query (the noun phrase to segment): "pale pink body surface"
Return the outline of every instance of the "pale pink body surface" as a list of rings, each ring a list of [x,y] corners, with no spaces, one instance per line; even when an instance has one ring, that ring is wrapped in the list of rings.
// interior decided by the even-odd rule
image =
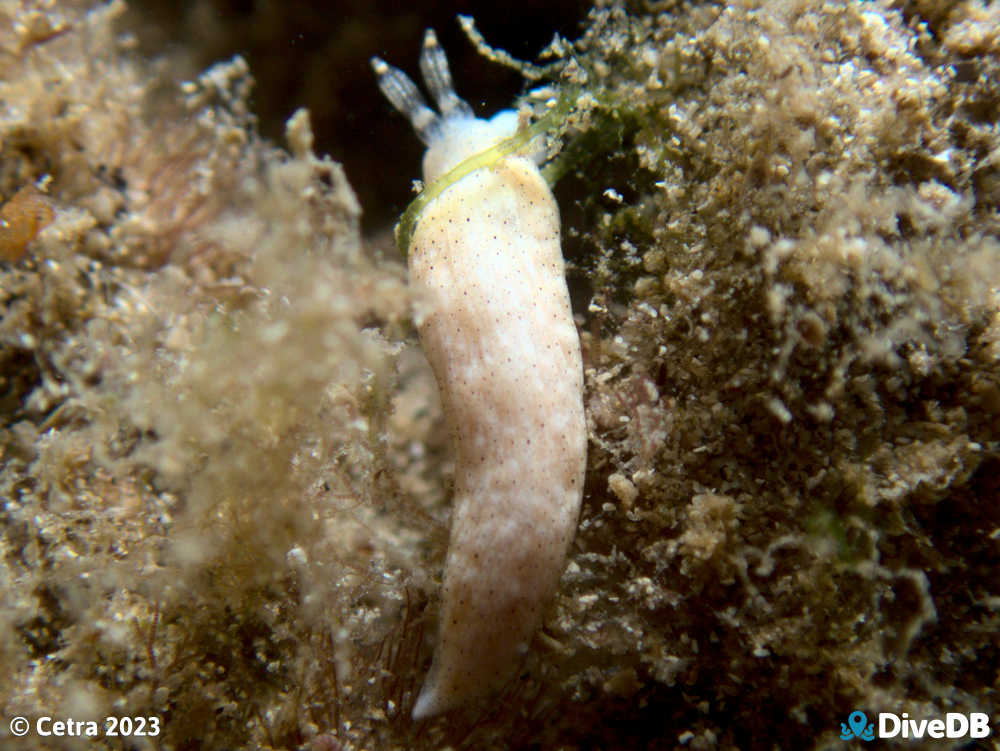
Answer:
[[[431,668],[412,712],[416,720],[437,714],[502,687],[518,667],[556,589],[578,521],[586,460],[586,428],[582,398],[583,378],[579,339],[571,311],[560,245],[558,206],[533,161],[513,155],[464,176],[435,198],[419,217],[408,256],[420,338],[437,380],[457,452],[454,509],[442,589],[438,641]],[[430,180],[513,132],[517,119],[503,114],[490,121],[473,120],[463,112],[431,128],[424,178]],[[432,76],[448,85],[437,101],[447,118],[450,76],[424,68],[424,74],[436,94]],[[389,90],[393,103],[410,115],[419,131],[427,113],[409,104],[404,108]],[[423,55],[440,68],[443,55],[430,35]],[[384,76],[404,75],[378,61],[375,65],[385,92]]]

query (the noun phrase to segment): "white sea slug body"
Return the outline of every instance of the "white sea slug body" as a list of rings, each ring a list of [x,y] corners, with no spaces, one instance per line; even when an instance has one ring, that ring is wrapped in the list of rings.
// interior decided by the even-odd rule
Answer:
[[[421,341],[434,372],[457,450],[454,510],[443,581],[438,639],[432,665],[412,711],[415,720],[432,716],[501,687],[514,673],[558,584],[578,521],[586,459],[586,437],[579,338],[573,321],[560,246],[558,209],[552,194],[532,159],[507,155],[456,180],[422,209],[407,254]],[[427,31],[420,66],[441,114],[430,111],[412,82],[401,72],[373,58],[380,86],[395,107],[408,116],[429,148],[424,158],[424,178],[427,184],[517,131],[516,113],[506,111],[487,121],[476,119],[468,105],[454,94],[446,60],[432,32]]]

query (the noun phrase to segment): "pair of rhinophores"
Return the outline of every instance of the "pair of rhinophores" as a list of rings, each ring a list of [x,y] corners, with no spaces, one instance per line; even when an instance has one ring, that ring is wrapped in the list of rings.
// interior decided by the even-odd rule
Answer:
[[[513,153],[458,177],[422,209],[406,249],[417,324],[422,344],[435,375],[457,453],[453,518],[444,572],[437,642],[431,667],[413,708],[413,718],[422,719],[448,710],[500,688],[515,672],[558,584],[578,521],[586,460],[586,428],[583,403],[583,377],[579,338],[572,316],[561,251],[558,207],[534,160]],[[518,114],[505,110],[487,121],[475,118],[469,105],[455,94],[446,58],[432,30],[427,31],[420,60],[421,72],[440,113],[432,112],[409,77],[375,57],[372,62],[380,88],[395,108],[408,117],[427,148],[423,161],[423,178],[427,185],[518,132]]]

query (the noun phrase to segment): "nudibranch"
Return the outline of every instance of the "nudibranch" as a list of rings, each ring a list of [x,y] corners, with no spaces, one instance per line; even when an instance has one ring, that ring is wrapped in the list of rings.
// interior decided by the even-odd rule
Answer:
[[[432,30],[427,31],[420,60],[421,72],[440,113],[432,112],[409,77],[375,57],[372,62],[382,92],[411,122],[427,148],[423,161],[424,184],[453,179],[421,209],[406,248],[419,337],[434,372],[457,453],[452,524],[443,577],[437,642],[430,669],[411,713],[418,720],[443,712],[503,687],[516,671],[556,589],[578,521],[586,460],[587,437],[583,401],[583,376],[579,336],[573,320],[560,245],[560,223],[556,201],[532,157],[496,147],[518,134],[518,114],[508,110],[482,121],[454,91],[447,60]],[[455,169],[488,152],[496,156],[470,170]]]

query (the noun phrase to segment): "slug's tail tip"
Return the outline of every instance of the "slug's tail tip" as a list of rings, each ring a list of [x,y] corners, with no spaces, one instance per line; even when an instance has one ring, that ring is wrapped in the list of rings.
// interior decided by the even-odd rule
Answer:
[[[439,712],[437,692],[429,683],[425,682],[414,704],[412,715],[413,720],[418,721],[425,719]]]

